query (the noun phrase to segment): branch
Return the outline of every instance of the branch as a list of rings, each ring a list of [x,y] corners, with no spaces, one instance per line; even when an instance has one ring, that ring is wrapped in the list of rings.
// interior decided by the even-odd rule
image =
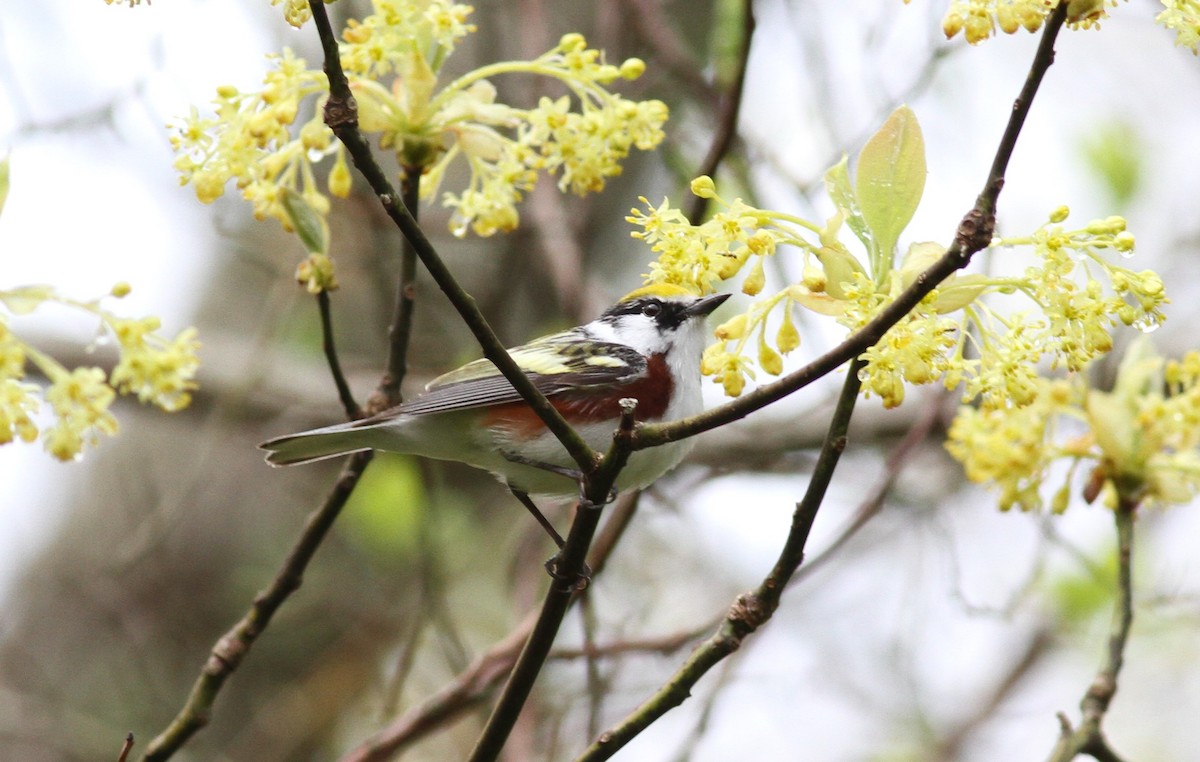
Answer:
[[[411,333],[415,302],[416,254],[410,240],[405,236],[401,252],[401,261],[393,320],[389,329],[389,349],[386,371],[376,393],[367,404],[372,413],[377,413],[397,403],[400,398],[400,386],[407,372],[407,356]],[[408,210],[415,220],[418,214],[420,186],[420,169],[406,167],[403,171],[401,186],[404,207]]]
[[[317,293],[317,298],[322,328],[323,350],[336,387],[339,399],[348,418],[354,420],[362,417],[362,410],[354,398],[344,374],[339,361],[333,332],[329,293],[323,290]]]
[[[777,608],[784,588],[803,560],[803,553],[810,531],[847,441],[848,425],[861,388],[858,372],[866,363],[857,357],[850,366],[829,425],[829,429],[804,496],[797,505],[790,531],[773,569],[757,588],[738,597],[717,631],[693,651],[687,660],[660,689],[617,726],[605,732],[578,758],[577,762],[592,762],[608,759],[668,711],[682,703],[702,676],[741,646],[742,641],[768,620]]]
[[[742,418],[797,391],[856,357],[876,343],[929,293],[951,274],[967,265],[975,254],[990,244],[995,224],[996,203],[1005,182],[1005,173],[1021,130],[1044,75],[1054,60],[1054,43],[1065,19],[1066,4],[1061,2],[1046,20],[1042,37],[1025,83],[1013,107],[993,161],[990,173],[973,207],[963,218],[945,255],[926,270],[903,292],[860,329],[824,355],[779,380],[760,387],[737,399],[684,420],[643,426],[637,430],[633,446],[635,450],[693,436]]]
[[[372,457],[371,450],[351,455],[324,503],[308,517],[303,532],[269,587],[257,595],[251,607],[239,621],[216,642],[184,706],[166,729],[150,742],[141,759],[145,762],[157,762],[168,759],[196,732],[208,723],[214,701],[226,680],[238,667],[277,609],[302,584],[303,572],[349,497]]]
[[[1101,727],[1105,715],[1118,687],[1118,676],[1123,664],[1123,657],[1133,619],[1132,591],[1132,557],[1134,524],[1137,506],[1136,501],[1122,497],[1115,511],[1115,519],[1118,543],[1118,586],[1106,658],[1080,703],[1082,717],[1080,727],[1074,730],[1065,714],[1059,713],[1061,734],[1050,757],[1050,762],[1066,762],[1081,754],[1087,754],[1102,762],[1121,762],[1121,758],[1109,746]]]
[[[742,37],[732,81],[728,91],[721,96],[716,130],[708,152],[695,175],[700,176],[714,176],[721,162],[729,150],[736,135],[751,44],[755,28],[755,20],[752,0],[743,0],[742,21]],[[710,199],[693,195],[687,218],[692,225],[698,225],[704,218]]]
[[[337,40],[323,2],[309,2],[313,20],[319,34],[324,57],[324,69],[329,80],[329,96],[325,106],[325,121],[346,148],[356,168],[365,178],[389,216],[402,232],[417,256],[480,343],[484,356],[493,363],[560,442],[586,475],[597,469],[597,455],[569,425],[509,355],[480,311],[474,299],[460,286],[414,218],[399,199],[395,190],[374,158],[371,148],[358,128],[357,105],[340,62]]]
[[[134,744],[134,736],[132,732],[128,732],[124,740],[118,757],[117,762],[126,762],[129,752],[131,751]]]

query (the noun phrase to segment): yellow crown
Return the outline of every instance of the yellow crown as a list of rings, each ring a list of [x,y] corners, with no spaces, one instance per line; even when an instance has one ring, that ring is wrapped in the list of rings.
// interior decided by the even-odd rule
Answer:
[[[618,301],[627,302],[641,297],[654,296],[667,298],[678,297],[695,297],[699,295],[693,290],[673,283],[652,283],[641,287],[627,294]]]

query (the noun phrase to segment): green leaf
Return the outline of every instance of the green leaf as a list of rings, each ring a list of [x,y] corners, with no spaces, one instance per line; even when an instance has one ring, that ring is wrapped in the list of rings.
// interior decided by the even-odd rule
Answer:
[[[10,163],[9,156],[5,156],[0,162],[0,212],[2,212],[8,193],[10,182]]]
[[[859,201],[850,182],[848,172],[848,158],[844,155],[840,162],[828,170],[824,176],[827,192],[831,199],[844,216],[846,224],[868,250],[873,270],[878,257],[879,248],[875,237],[860,208]]]
[[[295,231],[309,253],[327,254],[329,239],[328,226],[324,219],[301,195],[290,189],[284,188],[282,194],[282,205]]]
[[[927,172],[923,137],[915,114],[906,106],[902,106],[891,114],[880,130],[867,141],[858,157],[855,188],[864,218],[874,234],[883,257],[889,262],[901,233],[912,218],[922,197]]]

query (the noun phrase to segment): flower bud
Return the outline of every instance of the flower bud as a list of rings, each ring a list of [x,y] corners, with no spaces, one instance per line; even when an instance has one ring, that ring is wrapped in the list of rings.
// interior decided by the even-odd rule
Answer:
[[[765,274],[761,256],[755,260],[750,272],[747,276],[742,285],[742,292],[748,295],[754,296],[760,293],[765,283]]]
[[[328,179],[328,187],[331,194],[338,198],[348,198],[352,183],[351,175],[344,156],[340,151],[335,163],[330,172]]]
[[[620,67],[620,75],[623,79],[630,80],[634,80],[640,77],[644,72],[646,68],[645,62],[639,58],[629,58],[622,63]]]
[[[705,175],[692,179],[690,187],[692,193],[696,196],[702,198],[711,199],[716,197],[716,193],[715,184],[711,177]]]
[[[747,316],[744,314],[739,314],[717,327],[715,334],[717,338],[726,341],[741,338],[745,333],[747,325]]]
[[[586,40],[584,36],[578,33],[569,33],[562,36],[559,43],[559,49],[563,52],[573,52],[586,48]]]
[[[785,308],[784,318],[776,336],[776,343],[780,351],[785,354],[789,353],[798,347],[801,342],[801,337],[792,318],[790,303]]]
[[[113,297],[122,298],[128,295],[131,291],[131,287],[129,283],[124,281],[122,281],[115,284],[111,289],[110,293]]]
[[[768,373],[777,376],[781,374],[783,369],[782,357],[763,340],[759,345],[758,359],[760,367]]]
[[[1062,223],[1069,215],[1069,207],[1065,205],[1061,205],[1052,211],[1049,217],[1049,221],[1052,223]]]

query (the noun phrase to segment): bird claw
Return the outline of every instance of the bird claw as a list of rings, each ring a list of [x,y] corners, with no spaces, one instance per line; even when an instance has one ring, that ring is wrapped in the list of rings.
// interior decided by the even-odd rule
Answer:
[[[586,589],[591,582],[592,572],[589,566],[585,562],[579,573],[575,575],[567,575],[560,570],[561,552],[556,554],[546,561],[544,566],[549,575],[555,580],[567,584],[573,592],[580,592]]]

